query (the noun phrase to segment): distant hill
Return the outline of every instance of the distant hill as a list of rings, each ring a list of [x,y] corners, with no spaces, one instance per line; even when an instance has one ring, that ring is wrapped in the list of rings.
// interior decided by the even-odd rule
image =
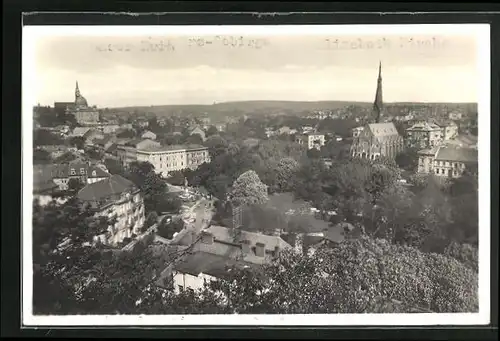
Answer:
[[[202,114],[206,112],[211,116],[219,114],[230,114],[241,115],[250,113],[255,114],[284,113],[293,114],[293,113],[310,112],[316,110],[325,110],[342,108],[350,105],[364,107],[370,107],[374,104],[370,102],[340,101],[317,101],[313,102],[303,101],[239,101],[235,102],[224,102],[207,105],[171,105],[149,106],[136,106],[116,108],[109,108],[109,112],[134,112],[132,111],[153,113],[159,116],[174,114]],[[474,103],[426,103],[397,102],[393,103],[385,103],[386,106],[398,105],[407,106],[450,106],[451,108],[478,106]]]

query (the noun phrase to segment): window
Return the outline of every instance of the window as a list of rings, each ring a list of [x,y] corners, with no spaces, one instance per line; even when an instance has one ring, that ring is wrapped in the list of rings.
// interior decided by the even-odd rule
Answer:
[[[435,170],[436,174],[439,174],[439,169],[437,169]]]
[[[181,285],[178,286],[179,292],[183,292],[184,290],[183,286]]]
[[[72,175],[76,175],[76,173],[75,169],[72,168],[70,171],[71,176]]]
[[[445,174],[445,169],[441,169],[441,174]]]

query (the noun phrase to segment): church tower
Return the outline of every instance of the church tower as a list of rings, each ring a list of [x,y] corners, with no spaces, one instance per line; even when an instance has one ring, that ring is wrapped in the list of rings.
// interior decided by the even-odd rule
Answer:
[[[377,86],[373,110],[375,118],[375,123],[379,123],[381,118],[381,116],[383,109],[383,105],[382,86],[381,65],[381,61],[379,64],[379,72],[377,82]]]

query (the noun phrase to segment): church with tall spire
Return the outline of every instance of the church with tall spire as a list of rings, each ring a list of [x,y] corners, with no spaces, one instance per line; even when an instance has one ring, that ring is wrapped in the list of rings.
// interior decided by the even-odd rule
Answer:
[[[95,106],[94,107],[90,107],[87,102],[86,98],[81,94],[79,87],[78,81],[76,81],[75,92],[75,100],[71,103],[67,103],[65,110],[66,114],[70,114],[74,116],[78,124],[85,126],[91,125],[95,125],[99,123],[99,113]]]
[[[373,112],[375,120],[375,123],[380,123],[381,118],[383,109],[383,105],[382,86],[382,65],[380,60],[379,65],[379,70],[377,82],[377,86],[376,90],[375,99],[373,107]]]
[[[403,138],[398,132],[393,122],[380,123],[384,110],[382,91],[382,64],[379,62],[377,85],[371,118],[369,119],[369,123],[362,127],[358,135],[354,137],[350,151],[353,158],[361,158],[373,160],[382,157],[393,159],[404,150],[404,143]]]

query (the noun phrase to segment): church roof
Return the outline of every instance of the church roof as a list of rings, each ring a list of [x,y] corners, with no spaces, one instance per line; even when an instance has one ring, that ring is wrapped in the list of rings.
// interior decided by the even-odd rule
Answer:
[[[398,136],[399,134],[395,126],[392,122],[387,122],[389,123],[376,123],[368,124],[368,126],[373,135],[378,138],[379,137],[396,136],[394,135]]]

